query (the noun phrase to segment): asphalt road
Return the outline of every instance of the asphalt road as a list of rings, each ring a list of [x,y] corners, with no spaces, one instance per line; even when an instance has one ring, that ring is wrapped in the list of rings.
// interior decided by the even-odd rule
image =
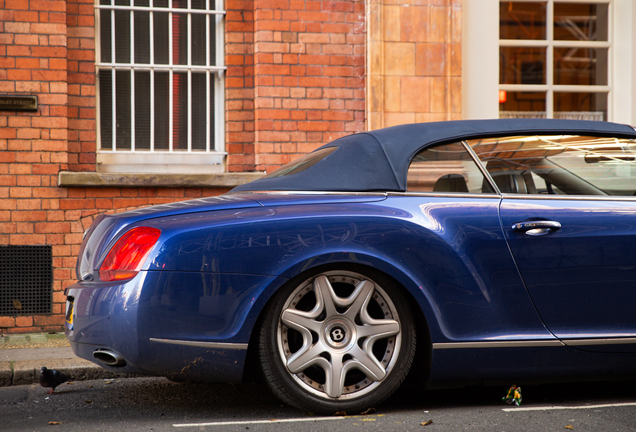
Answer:
[[[636,382],[547,385],[522,388],[523,400],[521,407],[512,407],[500,401],[508,389],[500,387],[482,387],[437,391],[412,391],[400,393],[371,413],[355,416],[318,417],[283,405],[260,384],[177,384],[161,378],[130,378],[124,379],[73,382],[61,385],[53,395],[46,394],[48,390],[36,385],[0,388],[0,431],[62,430],[67,431],[200,431],[353,431],[495,431],[499,432],[540,431],[636,431]],[[431,420],[428,425],[421,424]]]

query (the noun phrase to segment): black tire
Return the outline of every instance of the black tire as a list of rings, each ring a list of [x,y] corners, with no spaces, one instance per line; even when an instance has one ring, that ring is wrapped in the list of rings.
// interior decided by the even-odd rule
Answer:
[[[273,393],[287,404],[315,413],[332,414],[336,412],[355,414],[376,406],[393,394],[404,380],[412,364],[416,348],[416,335],[413,315],[401,291],[386,278],[371,271],[330,270],[290,283],[275,296],[265,313],[259,340],[259,354],[265,379]]]

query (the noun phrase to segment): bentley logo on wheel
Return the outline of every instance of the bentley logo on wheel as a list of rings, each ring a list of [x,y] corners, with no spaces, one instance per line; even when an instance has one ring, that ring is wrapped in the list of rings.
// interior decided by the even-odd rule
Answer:
[[[345,333],[343,329],[339,327],[337,327],[331,330],[331,338],[334,342],[338,342],[342,341],[345,337]]]

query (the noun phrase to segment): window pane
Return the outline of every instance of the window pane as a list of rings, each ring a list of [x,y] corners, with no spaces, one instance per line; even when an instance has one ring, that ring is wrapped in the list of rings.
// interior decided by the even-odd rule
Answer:
[[[500,100],[500,118],[546,118],[546,92],[518,92],[508,91],[504,93],[504,98]]]
[[[206,4],[205,0],[191,0],[191,8],[194,9],[198,9],[205,10],[206,8]]]
[[[453,143],[426,149],[414,157],[409,167],[407,178],[407,190],[416,192],[463,193],[493,193],[492,189],[470,155],[461,143]]]
[[[500,47],[500,84],[546,84],[546,71],[545,67],[546,59],[546,48],[520,47]]]
[[[155,115],[154,122],[155,126],[154,143],[155,150],[169,150],[169,127],[170,123],[169,114],[169,72],[154,72]]]
[[[554,40],[601,41],[608,41],[608,4],[555,3],[554,8]]]
[[[187,65],[188,48],[187,39],[188,35],[187,30],[187,14],[182,14],[172,13],[172,40],[173,60],[173,64],[178,65]]]
[[[101,62],[107,63],[111,62],[112,57],[111,48],[112,50],[111,39],[111,30],[112,24],[111,15],[111,11],[105,10],[99,10],[100,22],[100,50]]]
[[[210,65],[214,66],[217,64],[216,59],[216,35],[215,26],[216,18],[213,14],[209,17],[210,23],[210,38],[209,42],[210,60]]]
[[[338,149],[338,147],[330,147],[319,150],[317,150],[299,158],[287,164],[264,176],[263,178],[274,178],[292,175],[304,171],[325,159],[328,156]]]
[[[500,2],[500,39],[542,40],[546,40],[546,2],[537,3],[515,2],[504,2]]]
[[[582,140],[579,150],[566,151],[551,158],[554,162],[576,175],[592,184],[609,195],[622,196],[633,196],[636,192],[636,142],[632,140],[609,138],[599,138],[589,137],[587,142]]]
[[[169,63],[169,33],[168,29],[169,17],[168,13],[153,12],[154,30],[154,58],[155,64],[162,64],[164,65]]]
[[[144,71],[135,71],[135,150],[150,150],[150,72]]]
[[[206,98],[207,94],[206,87],[206,73],[192,73],[192,150],[206,150]]]
[[[100,147],[103,150],[112,150],[112,72],[109,70],[99,70],[99,92],[100,122],[100,136],[101,140]]]
[[[554,117],[564,119],[598,120],[602,121],[607,119],[607,93],[575,93],[555,92],[554,97]]]
[[[115,57],[117,63],[131,63],[131,56],[130,23],[130,11],[115,11]]]
[[[191,21],[192,27],[191,31],[192,45],[191,47],[192,51],[192,65],[206,65],[206,16],[202,14],[191,14]],[[210,63],[214,64],[214,59],[212,58]]]
[[[173,150],[187,150],[188,125],[188,106],[187,102],[188,78],[187,73],[175,73],[173,75]]]
[[[116,93],[116,150],[131,150],[131,72],[129,71],[116,71],[116,79],[115,83]]]
[[[608,49],[604,48],[597,49],[589,48],[554,48],[554,83],[568,85],[608,85]]]
[[[149,12],[134,11],[135,31],[135,40],[134,44],[135,50],[135,63],[150,64],[150,29]]]
[[[636,142],[631,140],[603,137],[589,137],[564,135],[552,136],[524,136],[470,140],[469,144],[485,165],[501,192],[506,193],[539,194],[599,195],[615,195],[632,196],[636,189]]]
[[[215,80],[217,79],[212,73],[210,76],[210,86],[209,90],[210,96],[210,115],[209,119],[210,137],[210,150],[212,151],[217,150],[215,143],[216,118],[215,117]]]

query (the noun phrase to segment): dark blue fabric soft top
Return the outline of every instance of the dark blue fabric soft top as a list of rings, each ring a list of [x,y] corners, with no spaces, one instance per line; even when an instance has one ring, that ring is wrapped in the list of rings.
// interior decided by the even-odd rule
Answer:
[[[402,125],[343,137],[323,146],[317,150],[333,147],[338,149],[307,169],[289,175],[263,178],[234,188],[231,192],[254,191],[333,191],[337,192],[406,191],[407,172],[411,159],[423,148],[434,144],[483,137],[521,135],[528,134],[555,134],[603,136],[614,136],[624,138],[636,138],[636,129],[630,126],[607,122],[542,119],[497,119],[493,120],[466,120]]]

